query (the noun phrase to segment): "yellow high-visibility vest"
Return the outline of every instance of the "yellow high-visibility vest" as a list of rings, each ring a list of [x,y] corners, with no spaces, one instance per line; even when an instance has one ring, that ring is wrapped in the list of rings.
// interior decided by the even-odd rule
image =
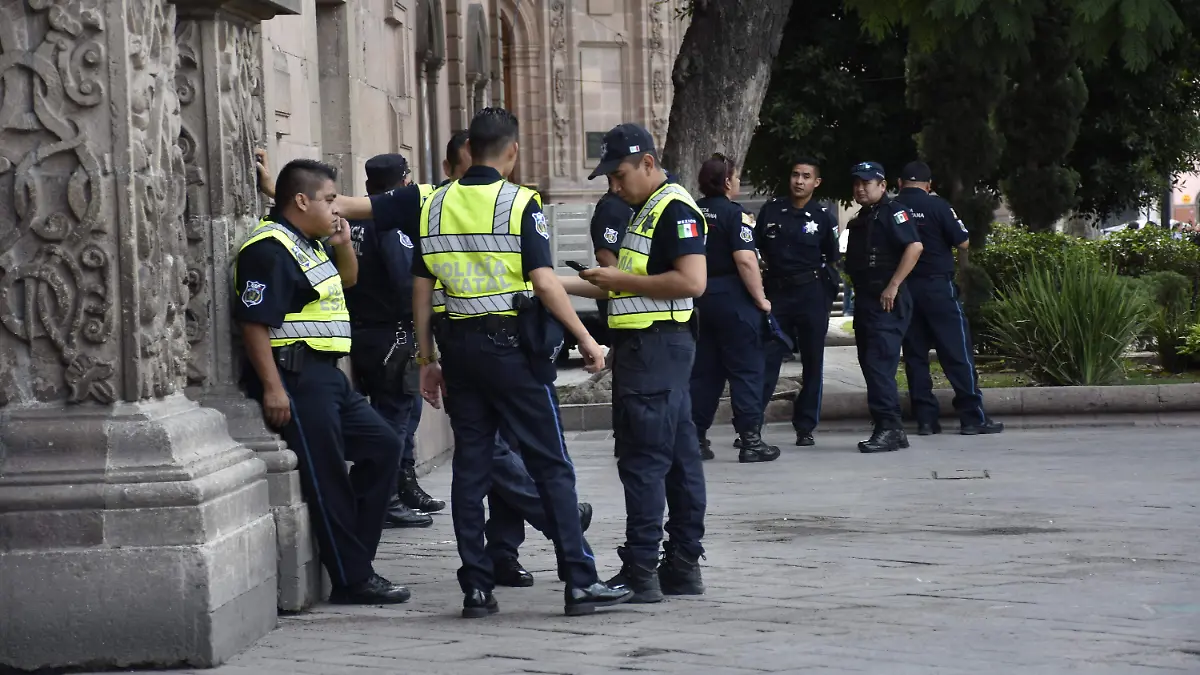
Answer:
[[[338,269],[321,246],[314,247],[309,241],[279,223],[263,219],[239,250],[239,254],[252,244],[270,237],[281,243],[300,267],[312,287],[318,294],[318,298],[304,306],[299,313],[286,314],[281,327],[268,329],[271,347],[280,347],[297,342],[304,342],[312,349],[325,352],[348,353],[351,347],[350,318]],[[261,295],[267,288],[245,288],[242,298],[244,302],[253,302],[255,292]]]
[[[531,190],[502,180],[486,185],[464,185],[454,182],[440,188],[423,203],[420,226],[421,252],[424,264],[441,284],[445,297],[445,311],[452,320],[492,314],[514,315],[513,302],[517,295],[530,295],[530,285],[524,279],[521,254],[521,221],[526,206],[537,194]]]
[[[668,205],[674,201],[682,201],[695,211],[698,236],[704,236],[707,229],[705,220],[694,200],[680,185],[668,183],[652,194],[633,219],[624,236],[618,258],[618,268],[631,274],[646,276],[653,236],[660,217]],[[693,299],[659,300],[632,293],[611,291],[609,295],[608,312],[608,327],[615,329],[644,329],[659,321],[671,321],[686,323],[691,317],[693,309]]]

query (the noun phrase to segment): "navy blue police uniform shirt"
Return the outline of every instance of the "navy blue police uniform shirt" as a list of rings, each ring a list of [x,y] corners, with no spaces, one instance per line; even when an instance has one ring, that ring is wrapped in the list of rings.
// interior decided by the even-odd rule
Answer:
[[[723,196],[701,198],[697,203],[708,225],[706,240],[706,265],[709,279],[725,276],[738,275],[737,266],[733,257],[735,251],[755,251],[755,240],[751,217],[741,205]]]
[[[647,275],[662,274],[673,270],[675,261],[680,257],[687,255],[705,255],[706,251],[704,234],[705,220],[703,215],[680,200],[671,200],[660,216],[652,237],[651,251],[647,261]]]
[[[875,245],[890,247],[893,256],[898,264],[906,246],[921,241],[911,211],[901,203],[884,194],[881,201],[871,206],[863,207],[851,222],[850,241],[847,247],[847,255],[852,251],[858,252],[860,244],[865,249],[865,243],[858,239],[867,237],[866,229],[856,226],[866,218],[876,218],[875,236],[883,233],[884,241]],[[846,266],[849,271],[867,272],[866,260],[848,260]],[[890,275],[895,270],[882,270]]]
[[[788,276],[821,269],[822,264],[835,265],[841,258],[838,243],[838,225],[835,215],[811,200],[803,208],[797,208],[787,199],[771,199],[760,210],[756,225],[756,240],[758,249],[767,265],[769,277]]]
[[[619,256],[620,247],[627,228],[634,214],[632,208],[615,194],[608,192],[597,202],[590,224],[590,232],[594,251],[607,250],[615,255]]]
[[[422,202],[419,185],[413,184],[375,195],[370,196],[373,219],[378,230],[400,230],[415,242],[419,233]]]
[[[411,236],[402,229],[385,229],[377,227],[374,220],[350,221],[352,242],[359,264],[357,283],[344,291],[351,320],[357,325],[392,326],[400,322],[411,320],[411,263],[414,243]]]
[[[319,297],[289,251],[275,238],[266,238],[249,245],[239,252],[236,262],[236,284],[234,289],[233,316],[236,322],[260,324],[276,328],[281,326],[286,314],[296,313]],[[333,250],[318,240],[308,239],[295,227],[281,218],[274,218],[275,222],[283,225],[309,243],[314,248],[321,247],[332,260]]]
[[[917,232],[923,245],[923,251],[912,272],[913,276],[923,277],[955,274],[955,259],[952,249],[969,239],[969,235],[965,225],[946,201],[919,188],[904,188],[895,199],[909,208],[913,215]]]
[[[550,235],[546,217],[534,199],[530,199],[523,212],[521,224],[521,254],[524,280],[528,280],[530,271],[545,267],[554,267],[549,244]],[[494,168],[476,165],[469,168],[457,182],[463,186],[488,185],[502,180],[500,173]],[[419,238],[414,238],[414,250],[412,272],[415,276],[432,279],[437,278],[427,267],[421,255],[421,243]],[[418,199],[418,214],[420,206]]]

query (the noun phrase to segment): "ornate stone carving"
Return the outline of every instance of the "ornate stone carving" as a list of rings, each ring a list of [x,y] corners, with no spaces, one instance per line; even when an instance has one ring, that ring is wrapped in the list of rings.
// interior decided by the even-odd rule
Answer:
[[[666,78],[663,71],[660,69],[654,71],[652,79],[652,90],[655,104],[662,103],[665,93],[666,87]]]
[[[669,0],[651,0],[649,7],[650,34],[648,42],[649,60],[652,72],[651,79],[651,130],[659,147],[664,143],[669,110],[666,103],[668,58],[666,44],[666,14],[669,8]]]
[[[111,243],[105,240],[112,203],[103,133],[112,127],[107,103],[108,62],[106,28],[101,0],[60,2],[26,0],[24,12],[41,16],[44,22],[10,15],[0,25],[0,68],[4,93],[0,107],[0,184],[11,191],[11,212],[0,211],[0,320],[9,335],[27,346],[1,357],[0,403],[62,400],[112,402],[118,396],[113,380],[115,347],[109,341],[115,329]]]
[[[570,134],[570,117],[567,111],[566,96],[566,81],[565,70],[567,65],[566,44],[567,37],[566,14],[566,6],[564,0],[555,0],[551,3],[550,32],[552,87],[553,97],[552,116],[557,144],[555,168],[555,175],[561,177],[567,176],[567,147]]]

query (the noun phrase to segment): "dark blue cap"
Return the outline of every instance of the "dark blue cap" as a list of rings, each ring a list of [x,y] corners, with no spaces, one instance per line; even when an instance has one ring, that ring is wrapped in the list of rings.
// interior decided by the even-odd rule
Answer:
[[[367,160],[364,166],[366,177],[369,182],[384,186],[391,187],[393,183],[398,182],[409,174],[409,163],[403,155],[394,153],[377,155]]]
[[[789,351],[794,351],[795,348],[792,339],[785,333],[772,313],[765,313],[765,323],[768,337],[772,338],[779,342]]]
[[[932,179],[932,173],[930,168],[926,163],[919,161],[914,161],[906,164],[901,173],[901,179],[910,182],[930,182]]]
[[[589,180],[615,171],[624,159],[632,156],[650,153],[656,153],[653,138],[645,128],[639,125],[631,123],[624,123],[613,128],[603,137],[601,148],[601,161],[589,176]]]
[[[880,163],[867,161],[855,165],[852,170],[852,176],[865,180],[884,180],[886,176],[884,168]]]

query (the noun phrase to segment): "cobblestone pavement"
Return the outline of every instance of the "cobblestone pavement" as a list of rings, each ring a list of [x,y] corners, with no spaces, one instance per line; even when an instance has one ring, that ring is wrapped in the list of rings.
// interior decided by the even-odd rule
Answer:
[[[551,548],[532,529],[522,559],[538,578],[535,588],[498,590],[501,613],[488,619],[463,621],[454,573],[457,561],[449,515],[439,515],[430,530],[388,530],[380,554],[379,572],[413,587],[414,600],[395,608],[320,607],[310,613],[282,618],[278,630],[218,670],[219,675],[426,673],[720,673],[797,672],[909,674],[1200,673],[1200,451],[1194,429],[1068,429],[1016,432],[972,439],[951,435],[913,439],[912,450],[868,457],[853,450],[857,434],[819,434],[817,449],[791,448],[788,427],[769,429],[769,440],[788,444],[779,462],[740,466],[726,436],[715,439],[720,457],[706,464],[709,506],[705,596],[565,618]],[[597,507],[590,534],[603,574],[615,571],[624,507],[606,432],[585,432],[570,438],[582,496]],[[431,492],[447,495],[450,473],[444,467],[423,481]]]

